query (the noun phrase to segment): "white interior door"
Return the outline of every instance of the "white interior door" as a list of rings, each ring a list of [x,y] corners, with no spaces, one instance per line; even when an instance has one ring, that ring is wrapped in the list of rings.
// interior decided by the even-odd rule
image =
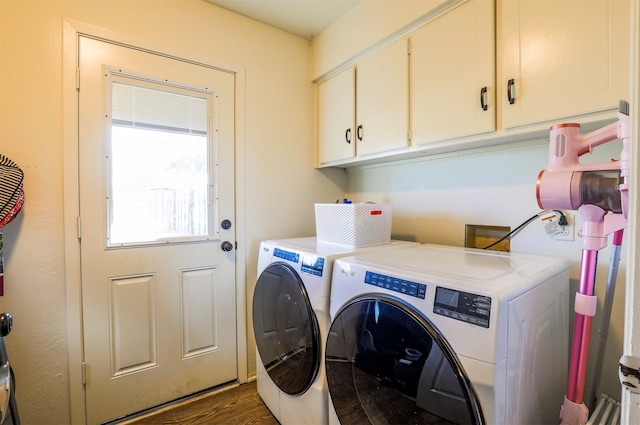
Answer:
[[[79,171],[81,267],[87,423],[99,423],[148,408],[237,378],[234,195],[234,74],[208,66],[82,36],[79,42]]]

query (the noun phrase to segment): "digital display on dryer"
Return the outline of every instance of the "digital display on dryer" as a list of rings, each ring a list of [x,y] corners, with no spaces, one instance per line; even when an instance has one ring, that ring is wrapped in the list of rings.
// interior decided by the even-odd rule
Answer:
[[[436,287],[436,293],[434,303],[434,313],[482,327],[489,328],[490,321],[491,303],[492,301],[490,297],[476,294],[459,291],[441,287]]]
[[[322,276],[323,272],[324,264],[324,258],[319,257],[311,255],[302,255],[301,271],[314,275],[318,276]]]

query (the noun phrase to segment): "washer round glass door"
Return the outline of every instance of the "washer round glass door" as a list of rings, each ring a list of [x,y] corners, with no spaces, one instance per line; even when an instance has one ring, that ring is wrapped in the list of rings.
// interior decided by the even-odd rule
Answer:
[[[376,294],[363,296],[350,302],[338,312],[332,323],[327,341],[325,359],[326,375],[332,404],[342,425],[359,424],[484,424],[484,418],[476,394],[459,360],[444,337],[427,318],[396,298]]]
[[[284,392],[291,395],[299,395],[305,393],[318,375],[320,364],[320,335],[319,326],[302,279],[292,267],[285,263],[278,262],[270,265],[263,271],[257,281],[253,297],[253,327],[258,351],[263,364],[272,381]]]

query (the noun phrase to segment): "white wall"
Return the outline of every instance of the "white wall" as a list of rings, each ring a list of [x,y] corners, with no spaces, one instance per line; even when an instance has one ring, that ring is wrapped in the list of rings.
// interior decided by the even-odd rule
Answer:
[[[541,210],[536,203],[535,187],[538,173],[547,167],[547,140],[540,140],[522,144],[517,147],[479,151],[461,152],[439,157],[392,164],[361,167],[348,169],[349,183],[348,196],[356,201],[390,202],[394,205],[392,237],[413,240],[424,243],[464,246],[465,224],[498,225],[514,228]],[[511,239],[511,251],[558,256],[570,259],[573,263],[571,274],[571,290],[574,294],[578,287],[581,243],[577,236],[574,242],[554,241],[547,236],[540,221],[536,219]],[[622,352],[624,324],[625,255],[622,255],[603,371],[601,390],[620,400],[620,386],[617,375],[617,365]],[[594,374],[593,366],[605,289],[611,246],[599,252],[598,272],[596,287],[599,305],[598,312],[593,322],[592,342],[585,397],[587,403]],[[616,142],[599,148],[590,159],[599,162],[619,157],[620,147]],[[628,246],[627,237],[623,244],[623,254]],[[576,220],[580,223],[580,217],[576,214]],[[558,408],[563,403],[559,399]],[[570,320],[573,325],[573,313]]]
[[[343,170],[313,170],[313,87],[310,81],[310,47],[308,41],[230,13],[201,0],[59,1],[1,0],[0,8],[0,152],[15,161],[25,172],[26,203],[19,217],[3,229],[5,245],[5,296],[0,299],[0,311],[12,312],[16,324],[6,342],[17,379],[17,397],[23,423],[62,424],[70,422],[69,369],[81,366],[68,364],[65,290],[66,286],[63,217],[63,126],[62,105],[63,23],[65,18],[106,29],[156,47],[220,64],[229,64],[244,71],[244,97],[236,101],[244,120],[244,128],[239,129],[244,141],[238,148],[240,159],[239,191],[246,195],[239,201],[238,220],[243,223],[246,240],[237,241],[246,248],[246,283],[248,313],[256,276],[257,248],[261,239],[310,235],[314,233],[313,203],[343,196],[346,178]],[[249,373],[255,371],[255,348],[249,343]]]

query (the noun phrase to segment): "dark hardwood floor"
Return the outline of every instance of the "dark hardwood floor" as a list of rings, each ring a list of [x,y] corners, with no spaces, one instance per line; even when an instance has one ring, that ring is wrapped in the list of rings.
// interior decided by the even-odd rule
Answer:
[[[273,416],[260,398],[257,392],[256,381],[247,383],[209,394],[202,395],[191,400],[186,400],[175,405],[164,407],[153,412],[119,422],[120,425],[166,425],[170,424],[209,425],[278,425],[278,421]]]

